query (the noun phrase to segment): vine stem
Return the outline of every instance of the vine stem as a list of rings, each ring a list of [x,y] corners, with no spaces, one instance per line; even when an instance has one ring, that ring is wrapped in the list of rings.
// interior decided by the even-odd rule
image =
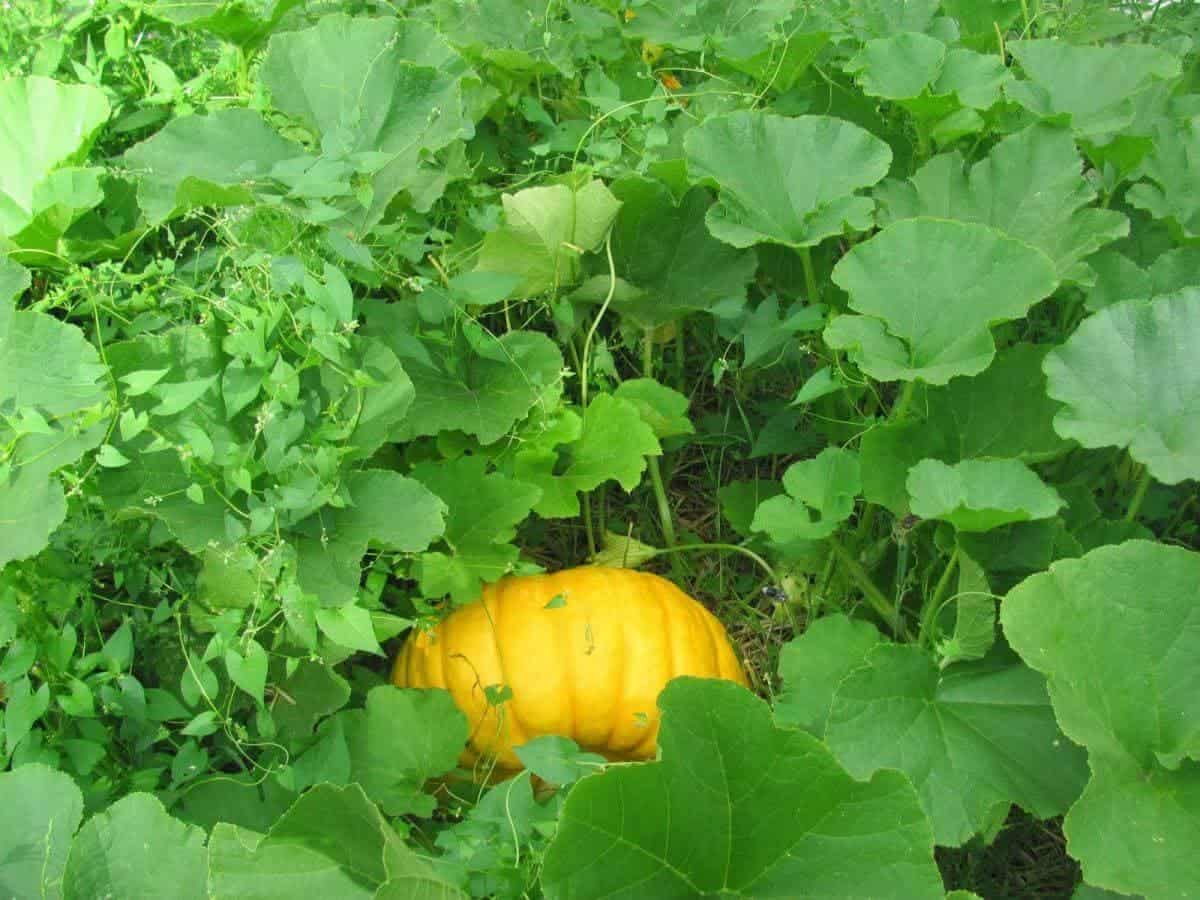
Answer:
[[[581,407],[585,415],[588,403],[588,382],[591,345],[600,322],[609,308],[615,294],[616,284],[615,266],[611,248],[611,230],[605,238],[605,252],[609,270],[610,284],[606,297],[588,331],[584,342],[580,364],[580,391]],[[589,554],[593,556],[598,552],[592,516],[592,510],[589,493],[584,492],[581,506],[588,546]]]
[[[1151,481],[1151,477],[1148,468],[1143,468],[1142,472],[1124,517],[1126,522],[1131,522],[1135,521],[1139,512]]]
[[[916,381],[909,381],[905,383],[900,395],[890,411],[889,418],[894,421],[898,420],[904,417],[911,403],[915,391]]]
[[[942,607],[945,596],[948,591],[952,575],[958,567],[959,559],[959,551],[956,545],[935,587],[933,594],[926,601],[921,612],[919,643],[924,646],[931,646],[933,626],[934,621]]]
[[[581,381],[580,393],[582,407],[586,410],[588,399],[588,381],[591,346],[600,322],[607,311],[615,295],[616,285],[615,265],[611,248],[611,230],[605,238],[605,248],[606,258],[609,270],[610,282],[608,292],[587,333],[583,346],[580,377]]]
[[[648,459],[648,468],[655,497],[663,536],[668,548],[674,548],[677,543],[672,514],[661,471],[660,459],[651,455]],[[648,328],[644,331],[643,346],[643,375],[647,378],[654,378],[653,351],[653,331]]]
[[[695,551],[702,551],[709,550],[734,552],[744,556],[759,566],[770,579],[772,585],[778,586],[780,582],[776,573],[766,560],[755,552],[736,544],[720,543],[699,543],[681,545],[656,551],[654,556],[667,555]]]
[[[867,571],[835,536],[829,539],[834,553],[863,593],[869,603],[886,623],[892,627],[896,637],[903,639],[905,635],[905,630],[898,611],[875,583]]]
[[[811,248],[806,246],[801,248],[799,252],[802,264],[808,296],[807,299],[809,303],[816,303],[818,300],[818,292],[812,255]]]

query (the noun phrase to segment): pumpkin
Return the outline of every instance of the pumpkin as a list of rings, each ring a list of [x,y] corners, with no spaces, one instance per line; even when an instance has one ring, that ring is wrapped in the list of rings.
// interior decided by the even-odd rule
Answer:
[[[746,677],[720,622],[703,606],[663,577],[627,569],[587,566],[544,575],[510,576],[485,587],[479,600],[455,610],[433,630],[411,634],[395,662],[392,681],[400,687],[443,688],[449,692],[470,723],[470,739],[460,761],[469,768],[481,759],[493,759],[501,770],[522,768],[512,748],[544,734],[571,737],[583,748],[616,760],[640,760],[654,756],[659,723],[658,695],[672,678],[684,675],[731,680],[746,685]],[[509,687],[512,696],[500,703],[489,703],[487,688]]]

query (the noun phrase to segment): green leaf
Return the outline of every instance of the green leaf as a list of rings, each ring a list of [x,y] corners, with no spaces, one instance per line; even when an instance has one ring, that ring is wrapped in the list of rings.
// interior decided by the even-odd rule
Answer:
[[[710,46],[721,51],[722,57],[736,56],[776,38],[776,28],[793,12],[793,4],[785,0],[703,0],[681,6],[662,0],[651,0],[636,7],[636,18],[632,18],[627,29],[629,34],[683,51],[700,51]]]
[[[713,204],[706,188],[693,187],[676,204],[666,184],[631,174],[613,183],[612,192],[622,204],[613,226],[612,247],[617,276],[641,289],[636,300],[614,300],[614,309],[647,327],[670,321],[693,311],[710,310],[718,301],[745,295],[746,286],[754,277],[756,261],[753,251],[736,249],[712,237],[705,224],[705,213]],[[598,276],[606,294],[609,280],[606,272]]]
[[[419,341],[405,335],[406,327],[394,320],[394,314],[385,304],[367,304],[367,325],[363,333],[381,338],[400,358],[416,392],[406,419],[391,432],[388,439],[399,441],[456,430],[475,436],[483,445],[494,444],[533,409],[553,409],[562,393],[563,354],[551,339],[539,332],[511,331],[499,337],[482,332],[471,346],[464,344],[452,348]]]
[[[37,75],[0,81],[0,121],[5,121],[5,133],[0,139],[0,237],[6,236],[22,246],[56,253],[58,241],[75,219],[102,199],[96,180],[98,170],[68,170],[84,162],[96,133],[109,117],[111,107],[101,89],[88,85],[66,85]]]
[[[299,663],[295,672],[279,685],[282,691],[272,711],[274,722],[282,735],[300,739],[309,737],[320,719],[341,709],[350,699],[350,687],[348,682],[327,665],[306,660]]]
[[[557,70],[574,76],[578,59],[589,54],[583,47],[587,37],[578,23],[564,16],[545,16],[545,7],[538,5],[539,0],[476,0],[468,5],[455,0],[435,0],[429,8],[438,26],[438,31],[473,57],[503,72],[515,73],[518,78],[527,78],[534,74],[552,74]],[[580,8],[572,7],[577,15]]]
[[[1200,368],[1194,364],[1200,356],[1200,289],[1191,289],[1150,302],[1128,301],[1110,306],[1084,321],[1064,345],[1049,354],[1044,363],[1050,396],[1066,405],[1053,420],[1058,433],[1087,447],[1122,446],[1158,480],[1170,484],[1200,477]]]
[[[1073,446],[1055,432],[1052,419],[1061,406],[1046,394],[1046,379],[1041,367],[1049,347],[1021,343],[998,352],[994,362],[979,376],[952,378],[945,387],[930,388],[914,401],[914,407],[927,411],[924,421],[892,422],[865,432],[860,447],[863,475],[863,492],[869,501],[882,504],[901,516],[910,512],[906,481],[910,468],[925,458],[951,463],[974,458],[1018,459],[1031,464],[1058,458]]]
[[[36,472],[20,472],[9,476],[8,482],[0,485],[0,567],[13,560],[34,556],[47,546],[50,537],[66,518],[67,506],[64,492],[57,480],[50,480]]]
[[[248,548],[236,545],[227,547],[211,546],[204,551],[203,564],[197,583],[198,597],[208,608],[218,611],[228,609],[243,609],[254,603],[262,588],[263,574],[260,570],[258,558]]]
[[[852,32],[862,40],[884,37],[900,32],[913,32],[932,33],[938,25],[939,0],[911,0],[902,4],[897,4],[888,0],[854,0],[845,8]]]
[[[869,229],[873,224],[873,201],[855,193],[876,183],[887,173],[892,157],[887,144],[848,121],[822,116],[785,117],[758,112],[745,111],[708,118],[687,133],[684,143],[691,179],[710,181],[719,187],[719,200],[705,216],[710,232],[720,240],[739,248],[770,241],[794,247],[809,247],[830,236]]]
[[[452,555],[428,553],[421,558],[421,588],[427,598],[451,594],[456,603],[465,603],[475,599],[482,583],[498,580],[517,560],[520,551],[509,543],[516,534],[516,526],[526,519],[540,496],[539,488],[524,480],[516,481],[498,472],[487,472],[487,458],[480,456],[464,456],[454,460],[424,463],[413,468],[413,476],[444,501],[447,511],[444,541],[452,551]]]
[[[941,72],[946,58],[947,48],[942,41],[921,33],[903,32],[886,37],[867,41],[857,55],[850,60],[847,70],[857,75],[860,86],[869,95],[891,100],[899,100],[918,97],[935,81]]]
[[[516,453],[516,475],[523,481],[540,488],[543,492],[534,509],[543,517],[565,517],[578,515],[580,507],[577,493],[591,491],[608,480],[616,480],[627,493],[638,485],[647,466],[646,457],[661,455],[661,448],[653,430],[644,420],[636,404],[608,394],[599,394],[592,399],[584,413],[577,439],[561,446],[558,452],[541,448]]]
[[[267,653],[257,641],[252,638],[236,649],[227,649],[225,655],[226,669],[235,685],[261,704],[266,683],[269,661]]]
[[[0,775],[0,840],[5,848],[4,857],[0,864],[0,886],[5,894],[14,897],[39,897],[56,900],[62,897],[62,882],[72,838],[82,818],[83,800],[80,790],[69,776],[41,764],[28,764]]]
[[[521,278],[514,294],[519,297],[527,297],[576,283],[581,271],[581,253],[597,249],[602,243],[618,212],[620,202],[600,180],[590,180],[577,185],[559,184],[527,188],[516,193],[503,195],[504,225],[485,236],[477,265],[477,271],[508,273]]]
[[[382,165],[370,172],[370,203],[363,204],[352,198],[336,198],[334,205],[344,216],[338,223],[361,234],[382,220],[389,204],[407,190],[419,208],[428,208],[444,187],[445,170],[426,161],[427,156],[475,133],[462,97],[461,68],[448,64],[444,45],[419,25],[417,37],[428,41],[436,56],[415,64],[409,34],[413,27],[397,17],[357,18],[335,13],[323,16],[313,28],[277,33],[270,41],[262,66],[262,78],[278,109],[300,120],[320,139],[324,158],[340,163],[366,152],[381,157]]]
[[[1133,123],[1138,95],[1158,81],[1178,77],[1181,63],[1174,56],[1152,45],[1128,42],[1111,46],[1080,46],[1062,40],[1040,39],[1007,42],[1005,46],[1020,66],[1027,80],[1012,82],[1007,89],[1008,95],[1034,114],[1047,119],[1065,118],[1077,134],[1087,137],[1097,137],[1124,129]]]
[[[41,312],[14,310],[10,299],[0,298],[0,448],[9,447],[7,478],[0,473],[0,568],[12,560],[30,556],[44,548],[50,535],[65,518],[66,504],[62,488],[52,473],[74,462],[104,439],[105,423],[102,418],[108,395],[100,381],[106,374],[98,353],[79,329]],[[41,422],[36,431],[18,430],[18,417]],[[18,274],[13,276],[9,292],[21,287],[26,278]]]
[[[1187,897],[1179,888],[1200,882],[1200,860],[1195,852],[1200,836],[1200,765],[1189,761],[1173,772],[1160,768],[1148,773],[1136,769],[1098,768],[1079,800],[1063,822],[1070,854],[1082,863],[1084,875],[1091,881],[1111,887],[1122,897],[1134,894],[1148,898]]]
[[[1009,642],[1033,668],[1046,674],[1055,708],[1065,733],[1093,753],[1093,770],[1108,760],[1125,760],[1148,772],[1161,764],[1173,769],[1184,758],[1200,759],[1200,718],[1196,715],[1194,699],[1200,686],[1200,657],[1196,653],[1194,592],[1200,572],[1200,554],[1166,545],[1137,540],[1094,550],[1079,559],[1059,560],[1046,572],[1029,577],[1011,591],[1001,605],[1001,621]]]
[[[996,805],[1016,803],[1045,819],[1065,811],[1081,792],[1087,773],[1083,752],[1062,737],[1051,709],[1043,678],[1007,653],[998,652],[983,661],[957,664],[941,672],[927,654],[915,646],[881,644],[868,653],[863,667],[851,671],[837,687],[824,738],[838,759],[855,778],[864,779],[883,769],[899,769],[911,779],[932,822],[938,845],[959,846],[986,826]]]
[[[225,777],[192,783],[173,811],[182,820],[200,827],[209,832],[220,822],[264,832],[283,814],[296,797],[281,786],[276,779],[257,780],[251,775],[226,775]]]
[[[302,537],[296,541],[299,581],[304,590],[317,595],[325,606],[342,606],[351,602],[359,583],[361,562],[369,547],[412,553],[424,550],[445,531],[446,505],[419,481],[385,470],[367,469],[351,473],[343,480],[350,501],[340,508],[325,507],[296,527]],[[344,646],[360,646],[367,638],[364,630],[357,643]]]
[[[607,759],[597,754],[584,751],[572,740],[554,735],[543,735],[513,749],[524,766],[535,775],[548,783],[556,785],[569,785],[588,775],[601,771],[608,763]]]
[[[277,27],[284,16],[294,8],[303,4],[304,0],[237,0],[233,3],[226,0],[189,0],[181,3],[154,4],[146,10],[148,14],[183,27],[206,31],[249,50],[260,44]]]
[[[798,540],[819,540],[830,536],[853,512],[856,498],[861,490],[861,471],[857,452],[828,446],[814,459],[793,463],[783,475],[783,485],[787,495],[767,499],[757,508],[751,528],[756,531],[765,532],[778,544]]]
[[[63,883],[64,896],[85,898],[159,896],[165,885],[170,885],[170,895],[186,900],[206,898],[207,873],[204,831],[171,817],[157,798],[144,792],[127,795],[103,812],[93,816],[81,828],[70,851]]]
[[[952,466],[928,458],[910,469],[907,480],[912,512],[921,518],[946,520],[960,531],[973,532],[988,531],[1011,523],[1052,517],[1066,504],[1054,489],[1044,484],[1034,471],[1018,460],[965,460]]]
[[[402,689],[388,685],[372,688],[367,695],[365,709],[343,711],[336,716],[342,727],[350,754],[351,777],[388,816],[414,814],[429,816],[435,807],[434,797],[424,791],[425,781],[454,769],[468,739],[468,723],[447,691]]]
[[[883,642],[883,638],[872,624],[837,613],[819,618],[808,626],[803,634],[782,646],[779,658],[779,673],[784,685],[775,700],[775,719],[780,724],[800,727],[818,737],[823,737],[834,696],[838,686],[852,671],[863,666],[870,651]]]
[[[1172,222],[1189,238],[1200,237],[1200,189],[1196,186],[1200,175],[1200,115],[1185,121],[1161,122],[1155,130],[1153,151],[1147,156],[1134,174],[1143,180],[1129,189],[1126,196],[1129,202],[1156,217]]]
[[[546,854],[542,877],[547,898],[651,897],[667,899],[712,896],[793,896],[800,884],[807,896],[902,896],[915,899],[943,897],[929,826],[907,779],[895,772],[881,772],[865,783],[850,779],[818,740],[802,732],[774,727],[767,706],[738,685],[681,677],[671,682],[658,700],[663,713],[660,735],[661,761],[635,766],[616,766],[576,784],[566,800],[558,830]]]
[[[44,683],[34,692],[28,678],[23,677],[7,687],[6,703],[3,717],[5,748],[6,755],[11,757],[14,752],[29,735],[35,725],[49,709],[50,699],[50,689],[48,684]]]
[[[651,378],[639,378],[623,381],[612,394],[616,399],[631,403],[638,408],[644,422],[649,425],[658,439],[670,438],[694,433],[695,429],[687,415],[689,401],[687,397]]]
[[[1082,163],[1069,130],[1037,123],[1000,141],[984,159],[968,167],[958,151],[934,157],[905,182],[888,182],[879,190],[884,224],[924,216],[988,225],[1040,249],[1053,260],[1060,280],[1090,281],[1090,274],[1083,258],[1128,233],[1128,222],[1122,214],[1089,206],[1097,194],[1081,174]]]
[[[302,155],[303,151],[299,145],[276,134],[257,111],[232,107],[205,114],[174,118],[151,137],[128,150],[125,155],[127,166],[138,179],[138,202],[151,224],[159,224],[197,207],[224,207],[253,203],[257,194],[279,192],[270,183],[270,172],[275,165]]]
[[[1194,884],[1199,873],[1194,849],[1200,832],[1200,723],[1195,700],[1200,690],[1200,664],[1195,587],[1200,581],[1200,554],[1164,544],[1136,540],[1095,549],[1081,558],[1061,561],[1018,584],[1002,602],[1001,621],[1008,640],[1029,664],[1046,675],[1054,709],[1065,733],[1088,749],[1092,780],[1065,822],[1069,851],[1081,861],[1086,881],[1121,892],[1156,897],[1178,896],[1178,886]]]
[[[954,618],[952,630],[946,629],[950,635],[936,644],[940,667],[944,668],[952,663],[982,659],[992,648],[996,642],[997,610],[997,597],[993,596],[983,568],[959,548],[958,557],[958,579],[957,590],[951,599]],[[944,612],[938,617],[938,625],[946,618]]]
[[[744,349],[743,366],[749,367],[757,363],[770,364],[776,362],[778,357],[795,345],[797,333],[818,331],[825,325],[825,311],[823,306],[798,302],[782,312],[776,295],[771,295],[759,303],[745,320],[741,328]]]
[[[394,866],[422,866],[358,785],[338,787],[324,783],[303,794],[264,836],[224,823],[214,826],[209,847],[209,891],[214,898],[238,898],[242,900],[267,900],[303,892],[322,897],[371,900],[377,888],[387,880]]]
[[[369,611],[364,608],[352,605],[344,605],[334,608],[320,608],[316,610],[316,621],[320,631],[337,644],[345,648],[379,655],[383,655],[376,637]]]
[[[16,301],[30,286],[33,280],[30,272],[7,256],[0,256],[0,321],[8,322],[6,317],[11,315],[12,301]]]
[[[882,381],[918,380],[945,385],[953,376],[978,374],[987,368],[995,356],[995,345],[989,329],[992,324],[1023,317],[1029,308],[1052,292],[1056,279],[1050,259],[1030,246],[982,225],[924,218],[896,221],[842,257],[832,273],[834,282],[850,294],[850,306],[865,316],[837,316],[825,329],[825,340],[832,348],[848,350],[850,357],[870,376]]]

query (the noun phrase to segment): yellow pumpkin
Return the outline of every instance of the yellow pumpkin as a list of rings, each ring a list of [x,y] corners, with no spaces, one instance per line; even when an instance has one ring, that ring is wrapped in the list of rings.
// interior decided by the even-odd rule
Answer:
[[[461,760],[468,768],[480,759],[494,758],[499,768],[521,768],[513,748],[544,734],[570,737],[584,748],[618,761],[653,757],[659,723],[657,696],[672,678],[683,675],[731,680],[746,685],[746,677],[720,622],[709,611],[670,582],[656,575],[627,569],[587,566],[545,575],[507,577],[484,588],[481,599],[456,610],[431,631],[413,633],[396,659],[392,681],[400,687],[447,689],[470,722],[470,738]],[[484,690],[493,686],[510,688],[511,699],[491,705]]]

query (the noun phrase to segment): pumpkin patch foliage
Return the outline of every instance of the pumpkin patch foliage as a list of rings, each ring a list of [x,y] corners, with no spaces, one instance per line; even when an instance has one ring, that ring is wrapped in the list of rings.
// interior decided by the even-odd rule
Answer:
[[[0,895],[22,898],[547,898],[1188,898],[1200,882],[1200,7],[1191,0],[205,0],[14,0],[0,5],[0,846]]]

